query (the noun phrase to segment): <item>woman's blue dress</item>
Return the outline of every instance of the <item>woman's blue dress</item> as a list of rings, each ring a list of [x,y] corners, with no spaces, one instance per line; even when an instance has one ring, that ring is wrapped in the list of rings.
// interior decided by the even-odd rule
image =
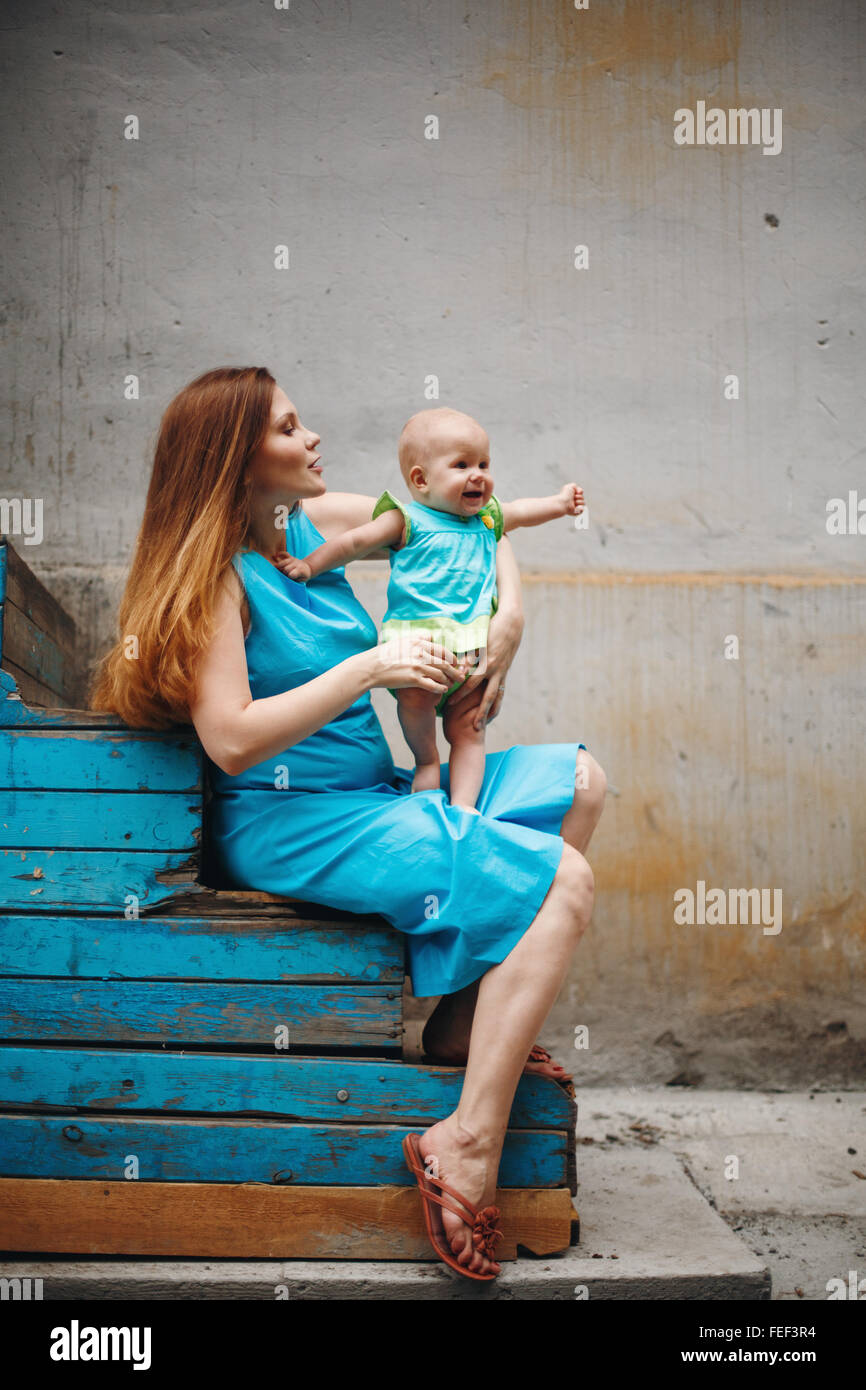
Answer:
[[[489,755],[475,815],[448,803],[448,766],[442,766],[442,790],[410,794],[412,772],[396,768],[368,693],[311,736],[233,777],[207,759],[212,792],[210,834],[222,877],[231,886],[281,894],[359,914],[378,913],[408,937],[408,969],[416,996],[449,994],[469,984],[505,958],[535,918],[554,877],[564,848],[558,829],[573,796],[578,742],[517,747]],[[245,642],[250,689],[255,700],[301,686],[348,657],[377,645],[376,626],[355,596],[341,567],[304,584],[291,580],[255,550],[238,551],[232,559],[246,591],[251,623]],[[287,522],[286,549],[304,558],[325,539],[300,508]]]

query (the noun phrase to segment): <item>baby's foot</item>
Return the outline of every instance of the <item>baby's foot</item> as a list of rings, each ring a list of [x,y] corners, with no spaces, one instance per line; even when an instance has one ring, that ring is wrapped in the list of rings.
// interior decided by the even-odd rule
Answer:
[[[414,792],[440,789],[440,764],[436,762],[426,764],[418,764],[416,767],[411,789]]]

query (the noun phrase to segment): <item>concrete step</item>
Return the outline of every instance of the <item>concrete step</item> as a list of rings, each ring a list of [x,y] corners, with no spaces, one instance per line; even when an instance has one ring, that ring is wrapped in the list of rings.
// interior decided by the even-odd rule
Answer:
[[[194,1300],[341,1300],[592,1299],[643,1300],[770,1299],[770,1276],[763,1262],[729,1229],[689,1179],[675,1155],[661,1149],[605,1151],[584,1147],[579,1152],[579,1190],[576,1203],[581,1219],[580,1244],[559,1257],[526,1258],[504,1265],[501,1277],[487,1285],[464,1279],[439,1263],[178,1260],[9,1257],[0,1260],[0,1274],[42,1278],[45,1300],[189,1299]]]

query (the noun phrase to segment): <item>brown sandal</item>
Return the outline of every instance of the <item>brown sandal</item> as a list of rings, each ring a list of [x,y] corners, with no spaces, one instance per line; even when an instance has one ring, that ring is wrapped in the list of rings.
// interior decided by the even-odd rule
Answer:
[[[502,1232],[495,1226],[501,1214],[498,1207],[490,1205],[478,1210],[449,1185],[426,1171],[419,1146],[420,1135],[412,1132],[401,1141],[407,1166],[414,1176],[421,1196],[426,1229],[432,1247],[444,1262],[465,1277],[481,1281],[490,1281],[499,1276],[495,1274],[479,1274],[460,1265],[450,1249],[439,1244],[438,1234],[433,1225],[430,1203],[436,1203],[459,1217],[467,1225],[472,1225],[472,1244],[485,1258],[495,1261],[495,1247],[502,1238]],[[471,1223],[464,1212],[429,1190],[426,1183],[435,1183],[442,1191],[450,1193],[470,1214]]]

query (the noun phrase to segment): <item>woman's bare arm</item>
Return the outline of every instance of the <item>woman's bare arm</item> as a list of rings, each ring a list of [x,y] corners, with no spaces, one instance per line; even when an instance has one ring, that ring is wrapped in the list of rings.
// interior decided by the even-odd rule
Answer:
[[[304,499],[303,508],[310,519],[328,542],[345,532],[359,527],[370,521],[377,498],[352,493],[329,492],[317,498]],[[390,552],[386,547],[358,558],[371,559],[388,559]]]
[[[514,639],[514,648],[510,655],[509,664],[521,640],[524,622],[521,582],[518,564],[511,545],[507,538],[503,537],[497,547],[497,610],[490,622],[496,626],[509,629],[510,636]]]
[[[460,677],[450,652],[424,637],[385,643],[349,657],[302,686],[268,697],[253,699],[250,691],[240,607],[241,584],[233,570],[227,584],[222,585],[215,615],[215,632],[201,659],[189,714],[206,754],[228,775],[233,777],[311,735],[375,686],[415,686],[441,695]]]
[[[505,688],[505,676],[520,644],[524,623],[519,569],[509,541],[504,536],[497,545],[497,609],[490,621],[484,664],[478,673],[469,677],[462,687],[450,697],[449,704],[456,705],[471,697],[479,684],[485,682],[474,720],[475,727],[479,728],[499,712]]]

